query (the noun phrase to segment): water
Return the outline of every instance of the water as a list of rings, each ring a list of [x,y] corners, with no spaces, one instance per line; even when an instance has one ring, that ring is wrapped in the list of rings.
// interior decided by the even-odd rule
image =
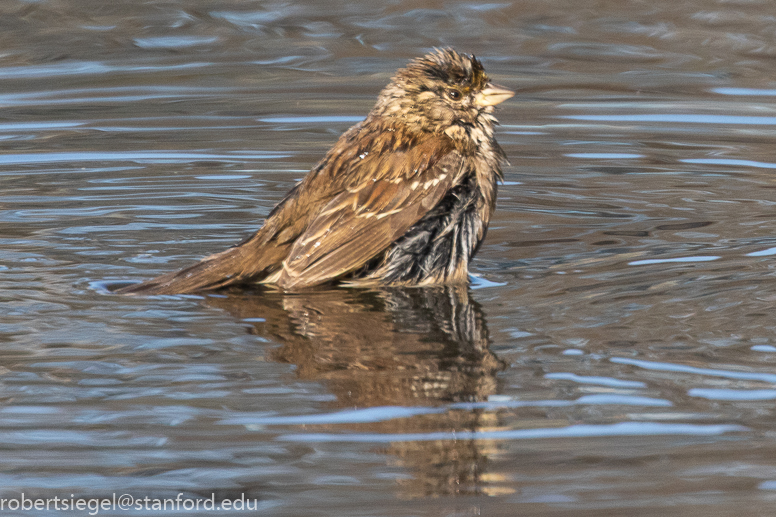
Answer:
[[[772,70],[776,24],[769,1],[440,3],[316,2],[95,2],[52,0],[3,3],[0,64],[0,436],[3,442],[0,497],[99,498],[125,494],[134,498],[249,499],[254,506],[229,514],[381,516],[550,515],[764,515],[776,505],[776,449],[773,402],[776,397],[774,168],[776,96]],[[478,276],[470,289],[318,290],[297,296],[235,290],[206,296],[120,297],[108,289],[178,268],[245,238],[345,129],[365,115],[395,69],[436,45],[477,53],[497,82],[519,92],[499,110],[499,140],[510,158],[496,216],[471,272]],[[23,514],[62,515],[51,508]],[[127,514],[112,507],[101,515]]]

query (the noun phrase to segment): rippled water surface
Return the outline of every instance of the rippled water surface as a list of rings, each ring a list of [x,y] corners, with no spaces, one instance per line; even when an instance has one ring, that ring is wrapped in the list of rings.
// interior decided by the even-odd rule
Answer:
[[[229,512],[285,516],[656,515],[769,515],[776,509],[776,324],[773,317],[776,300],[776,79],[776,12],[768,0],[725,1],[317,2],[8,0],[0,5],[0,485],[2,497],[131,497],[251,498],[260,510]],[[437,45],[477,53],[495,81],[519,92],[498,111],[498,138],[510,158],[491,230],[472,268],[477,277],[470,289],[323,289],[296,295],[234,290],[207,296],[126,297],[110,294],[110,288],[185,266],[250,234],[278,201],[350,125],[363,118],[396,68]]]

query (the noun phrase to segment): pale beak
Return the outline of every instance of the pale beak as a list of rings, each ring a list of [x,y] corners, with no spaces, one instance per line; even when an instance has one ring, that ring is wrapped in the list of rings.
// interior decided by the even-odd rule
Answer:
[[[494,106],[510,98],[515,95],[515,92],[505,88],[489,83],[487,87],[476,95],[474,99],[476,104],[481,107]]]

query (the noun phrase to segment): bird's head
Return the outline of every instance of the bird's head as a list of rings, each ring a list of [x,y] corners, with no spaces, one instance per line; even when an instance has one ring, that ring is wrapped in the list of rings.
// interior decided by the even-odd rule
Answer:
[[[422,57],[411,61],[407,67],[399,70],[386,88],[382,91],[372,114],[384,117],[397,118],[419,130],[446,133],[452,137],[466,128],[481,128],[490,133],[495,120],[491,114],[494,106],[512,97],[514,92],[491,83],[481,63],[476,57],[459,53],[451,49],[438,49]]]

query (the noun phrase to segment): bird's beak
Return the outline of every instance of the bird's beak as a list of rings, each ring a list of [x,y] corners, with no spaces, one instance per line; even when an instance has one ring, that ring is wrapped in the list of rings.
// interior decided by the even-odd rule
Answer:
[[[515,92],[497,85],[490,83],[485,89],[475,95],[475,103],[481,107],[494,106],[514,96]]]

